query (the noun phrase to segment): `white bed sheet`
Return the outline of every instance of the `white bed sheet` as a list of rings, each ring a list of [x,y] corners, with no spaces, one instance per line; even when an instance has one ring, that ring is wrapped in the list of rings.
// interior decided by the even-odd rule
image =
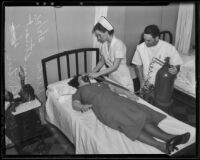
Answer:
[[[53,91],[48,91],[48,98],[46,104],[47,120],[61,130],[75,146],[76,150],[76,154],[163,154],[161,151],[153,147],[138,141],[133,141],[127,137],[122,133],[111,128],[101,123],[96,117],[92,110],[83,113],[73,110],[71,103],[71,95],[60,96]],[[170,133],[177,134],[181,134],[186,132],[190,132],[191,136],[189,140],[186,144],[178,146],[179,150],[183,149],[196,141],[196,130],[195,128],[180,121],[168,115],[159,109],[155,107],[141,99],[140,98],[139,102],[148,106],[151,108],[156,110],[167,115],[167,118],[159,123],[159,127],[166,131]],[[178,151],[174,151],[173,154]]]
[[[180,69],[180,72],[179,72],[175,81],[175,88],[195,98],[196,96],[196,82],[195,65],[195,53],[191,54],[193,55],[181,55],[182,61],[183,59],[183,64]]]

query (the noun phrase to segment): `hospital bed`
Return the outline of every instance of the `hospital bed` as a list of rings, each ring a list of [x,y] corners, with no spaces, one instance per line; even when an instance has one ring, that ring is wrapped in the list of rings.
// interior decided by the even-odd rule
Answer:
[[[195,54],[190,54],[188,55],[181,55],[183,61],[183,65],[181,67],[174,84],[174,93],[173,98],[178,101],[180,101],[193,109],[196,109],[196,81],[195,62]]]
[[[46,58],[42,59],[43,75],[46,94],[47,97],[45,109],[46,109],[46,118],[47,122],[51,124],[60,130],[74,145],[76,154],[143,154],[157,154],[164,155],[161,151],[153,147],[138,141],[132,141],[122,133],[107,126],[100,122],[95,115],[92,110],[83,113],[73,110],[72,105],[72,95],[77,90],[66,83],[71,79],[72,75],[72,69],[77,74],[81,73],[81,68],[84,72],[88,72],[88,67],[89,63],[87,55],[90,53],[95,54],[96,52],[96,64],[99,56],[99,50],[95,48],[85,48],[83,49],[78,49],[67,51],[50,56]],[[194,153],[195,146],[196,142],[196,130],[195,128],[172,117],[161,110],[150,104],[141,99],[137,102],[144,104],[153,109],[166,115],[168,117],[159,123],[159,127],[168,132],[174,134],[181,134],[186,132],[190,132],[191,136],[188,142],[184,144],[178,146],[179,150],[171,153],[172,156],[181,155],[187,156],[187,153]],[[58,70],[58,74],[54,75],[59,79],[55,82],[50,82],[48,75],[52,70],[48,72],[47,70],[52,66],[52,61],[55,61],[55,66],[52,68],[56,68]],[[67,64],[63,65],[68,68],[62,69],[61,61],[65,61]],[[70,58],[70,56],[74,56],[73,61]],[[80,61],[83,62],[81,66],[79,65]],[[80,60],[79,56],[82,56],[82,59]],[[63,76],[63,70],[66,71]],[[74,63],[73,68],[71,63]],[[62,77],[67,76],[64,78]]]

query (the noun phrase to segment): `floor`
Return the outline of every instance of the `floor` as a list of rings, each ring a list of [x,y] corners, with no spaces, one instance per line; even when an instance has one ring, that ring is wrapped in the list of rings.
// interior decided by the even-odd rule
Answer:
[[[26,154],[37,155],[62,155],[75,154],[75,149],[73,144],[55,128],[53,126],[49,125],[45,125],[47,133],[46,134],[43,143],[42,141],[38,141],[31,145],[25,147],[24,150]],[[196,126],[196,112],[194,108],[187,108],[187,106],[183,106],[183,105],[177,102],[175,102],[172,106],[172,111],[171,115],[180,120],[190,125],[195,126]],[[12,147],[8,149],[7,148],[6,153],[8,155],[16,155],[18,154],[15,149],[16,148]]]
[[[172,113],[169,114],[176,118],[192,126],[196,127],[196,108],[188,107],[178,102],[174,102],[174,104],[172,106]]]
[[[44,137],[41,141],[41,139],[36,140],[33,144],[25,146],[23,150],[24,151],[24,155],[60,155],[71,154],[75,154],[75,150],[74,146],[59,130],[53,126],[49,124],[45,124],[44,126],[46,130],[43,137]],[[18,155],[18,154],[15,148],[13,147],[11,147],[6,150],[6,155]]]

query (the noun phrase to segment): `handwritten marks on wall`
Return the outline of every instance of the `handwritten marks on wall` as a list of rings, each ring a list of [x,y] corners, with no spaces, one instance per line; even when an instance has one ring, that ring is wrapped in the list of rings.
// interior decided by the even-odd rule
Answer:
[[[21,86],[17,85],[14,83],[12,82],[16,81],[16,80],[15,76],[16,78],[18,74],[18,68],[15,68],[13,65],[12,59],[11,59],[9,55],[6,55],[6,57],[8,65],[8,78],[9,76],[8,81],[9,87],[8,91],[9,90],[13,93],[15,94],[19,91],[20,87]]]
[[[12,22],[9,28],[10,30],[10,39],[11,47],[12,45],[15,49],[19,44],[19,40],[23,37],[22,36],[18,37],[16,37],[16,31],[18,27],[19,29],[19,25],[14,26],[16,25],[12,24],[14,23]]]
[[[49,31],[48,28],[42,28],[43,25],[44,27],[46,23],[47,25],[48,20],[43,20],[41,14],[40,15],[36,14],[33,15],[29,14],[28,17],[28,22],[26,23],[25,34],[24,32],[25,40],[25,53],[24,60],[26,63],[33,52],[34,45],[35,46],[37,43],[41,43],[44,39],[45,41],[45,36],[48,32]],[[20,28],[20,24],[16,24],[16,26],[13,21],[9,27],[10,29],[10,37],[11,47],[12,45],[15,49],[20,44],[18,43],[23,43],[22,35],[18,34],[20,35],[17,34],[17,29]],[[32,27],[33,26],[35,27]]]
[[[7,82],[6,83],[6,89],[12,92],[14,95],[18,93],[20,89],[20,81],[18,76],[19,70],[19,66],[22,66],[24,69],[26,78],[26,82],[31,84],[35,90],[36,94],[41,93],[44,88],[43,85],[42,69],[41,64],[41,56],[43,51],[45,47],[43,46],[48,37],[49,29],[49,19],[46,12],[42,8],[40,9],[32,7],[32,9],[28,9],[24,7],[22,11],[16,7],[14,7],[6,12],[8,18],[5,29],[8,33],[6,38],[9,39],[5,42],[9,44],[6,45],[5,60],[5,69],[7,70],[6,75]]]
[[[25,41],[26,43],[24,60],[26,63],[31,55],[32,55],[34,46],[38,43],[41,43],[44,39],[45,41],[45,36],[48,32],[48,28],[43,28],[41,27],[49,21],[47,20],[42,20],[41,13],[40,15],[36,14],[33,15],[29,14],[28,17],[28,23],[26,23],[25,36]],[[31,27],[34,26],[36,27]],[[36,30],[33,30],[34,29]]]
[[[37,76],[36,80],[37,84],[35,91],[38,95],[39,94],[43,92],[44,90],[42,78],[42,68],[40,63],[38,63],[37,66],[37,70],[38,70],[37,74],[36,78]]]

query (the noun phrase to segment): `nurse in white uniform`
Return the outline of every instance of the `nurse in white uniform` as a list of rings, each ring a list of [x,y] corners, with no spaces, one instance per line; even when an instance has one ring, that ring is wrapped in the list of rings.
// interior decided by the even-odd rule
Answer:
[[[132,80],[130,72],[128,67],[126,63],[126,47],[124,43],[120,40],[114,36],[114,30],[112,26],[105,17],[100,17],[99,21],[96,24],[93,29],[93,32],[97,38],[97,39],[102,45],[100,49],[100,53],[101,57],[100,60],[97,65],[89,75],[90,77],[95,78],[105,75],[109,75],[109,78],[126,88],[133,92],[134,92],[133,80]],[[102,70],[102,68],[105,64],[106,68]]]

